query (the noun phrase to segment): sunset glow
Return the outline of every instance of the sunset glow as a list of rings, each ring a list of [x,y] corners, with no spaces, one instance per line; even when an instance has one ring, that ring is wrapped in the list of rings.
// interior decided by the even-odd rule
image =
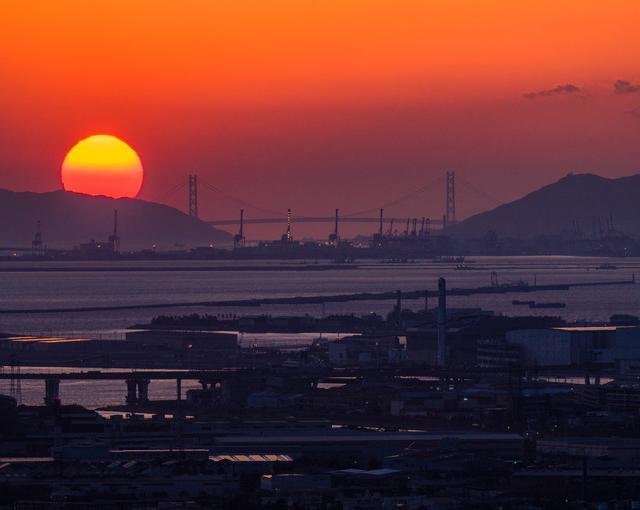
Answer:
[[[637,171],[640,160],[640,30],[640,6],[631,0],[553,2],[546,0],[367,0],[209,2],[201,0],[162,2],[114,0],[107,2],[25,0],[0,2],[0,77],[2,81],[0,149],[7,162],[0,188],[47,191],[59,185],[60,154],[74,141],[99,132],[115,133],[124,140],[135,140],[135,149],[144,155],[145,184],[140,196],[185,210],[185,192],[168,193],[194,172],[226,193],[266,209],[324,215],[339,207],[347,212],[373,208],[430,182],[450,168],[501,201],[510,200],[573,171],[591,171],[614,178]],[[238,203],[204,191],[198,212],[205,218],[237,217]],[[428,198],[394,206],[388,213],[405,218],[422,206],[421,215],[440,216],[443,198],[439,187]],[[461,188],[458,213],[462,218],[496,204]],[[254,229],[266,238],[280,235],[280,227],[260,226]],[[308,232],[324,233],[324,226],[308,225]]]
[[[111,135],[94,135],[79,142],[68,152],[62,164],[61,177],[64,189],[68,191],[92,195],[102,195],[115,198],[126,197],[136,197],[140,190],[143,179],[143,168],[137,153],[126,143]]]

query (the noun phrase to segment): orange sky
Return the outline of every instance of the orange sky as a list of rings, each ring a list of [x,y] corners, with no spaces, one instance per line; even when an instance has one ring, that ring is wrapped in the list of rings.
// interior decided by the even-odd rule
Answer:
[[[432,180],[447,169],[453,169],[470,182],[504,201],[571,171],[590,170],[613,176],[638,171],[640,118],[624,113],[640,105],[640,93],[613,94],[616,79],[640,84],[640,5],[637,1],[347,0],[111,1],[107,2],[7,0],[0,3],[0,106],[4,115],[0,128],[0,187],[41,191],[59,187],[59,165],[65,153],[76,141],[97,132],[110,132],[128,141],[141,155],[146,173],[141,198],[155,199],[194,170],[219,187],[265,207],[317,212],[340,207],[346,210],[374,206]],[[210,217],[236,215],[237,205],[219,198],[199,208]],[[561,84],[574,84],[581,92],[524,98],[523,93],[552,89]],[[405,208],[426,207],[425,215],[441,213],[441,192]],[[470,194],[460,207],[463,215],[493,204]],[[168,197],[166,201],[183,206],[181,197]]]

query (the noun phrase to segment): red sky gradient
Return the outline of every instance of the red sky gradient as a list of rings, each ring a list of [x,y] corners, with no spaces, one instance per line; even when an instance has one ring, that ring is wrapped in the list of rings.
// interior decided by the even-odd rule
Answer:
[[[572,171],[591,171],[613,177],[640,171],[640,110],[627,114],[640,106],[640,53],[640,3],[632,1],[360,0],[133,1],[110,2],[9,0],[0,2],[0,188],[42,191],[60,188],[60,164],[70,146],[94,133],[111,133],[128,142],[139,153],[146,171],[141,199],[160,199],[185,209],[185,195],[164,195],[193,171],[215,186],[267,209],[329,215],[336,206],[346,212],[378,206],[429,182],[449,170],[498,200],[509,200]],[[396,216],[442,215],[443,186],[387,211]],[[211,218],[237,216],[239,205],[201,189],[200,216]],[[489,199],[460,186],[458,209],[461,217],[494,205]],[[524,93],[547,91],[572,83],[579,92],[552,92],[525,99]],[[299,227],[299,235],[328,231],[328,227]],[[629,81],[625,94],[614,94],[615,80]],[[275,229],[264,229],[258,237],[275,235]],[[263,214],[247,208],[248,217]]]

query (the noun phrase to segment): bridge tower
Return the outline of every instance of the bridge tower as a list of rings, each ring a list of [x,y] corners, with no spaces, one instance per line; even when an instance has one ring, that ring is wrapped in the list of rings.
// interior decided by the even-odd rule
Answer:
[[[446,178],[446,225],[452,225],[456,223],[456,211],[455,188],[455,171],[447,171]]]
[[[198,218],[198,193],[197,174],[190,174],[188,177],[188,208],[189,216],[193,217]]]

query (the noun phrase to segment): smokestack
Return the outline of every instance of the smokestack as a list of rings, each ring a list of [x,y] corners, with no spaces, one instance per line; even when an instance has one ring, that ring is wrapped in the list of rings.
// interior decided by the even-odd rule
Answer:
[[[443,278],[439,278],[438,285],[439,296],[438,299],[438,317],[437,340],[437,363],[438,367],[445,367],[447,363],[446,356],[446,321],[447,317],[446,304],[446,280]]]
[[[379,234],[381,238],[383,235],[383,217],[384,209],[382,208],[380,209],[379,226]]]
[[[338,234],[338,230],[339,214],[339,210],[337,207],[335,210],[335,216],[334,235],[337,240]]]

